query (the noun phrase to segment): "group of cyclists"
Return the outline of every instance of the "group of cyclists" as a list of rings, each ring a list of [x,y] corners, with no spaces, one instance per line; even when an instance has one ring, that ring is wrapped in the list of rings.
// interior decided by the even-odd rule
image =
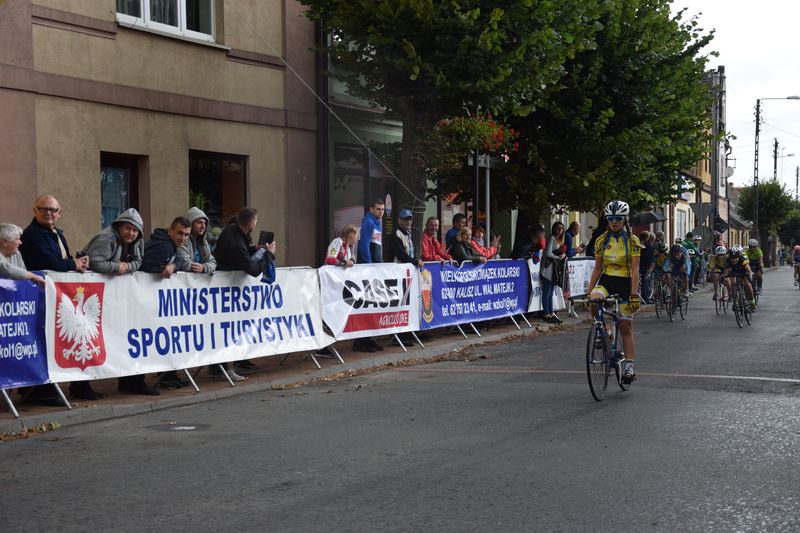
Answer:
[[[658,242],[647,274],[657,278],[663,275],[663,280],[671,292],[674,282],[683,294],[690,294],[694,288],[695,283],[703,279],[706,268],[714,285],[713,300],[728,298],[733,292],[733,284],[738,280],[743,283],[751,311],[757,307],[756,291],[761,291],[764,263],[764,255],[756,239],[751,239],[746,249],[739,246],[726,247],[720,240],[706,264],[700,244],[700,236],[687,235],[687,240],[678,238],[671,246],[665,242]],[[595,266],[589,282],[589,300],[599,301],[614,295],[619,298],[620,334],[624,350],[623,383],[629,384],[636,379],[634,368],[635,351],[632,321],[634,314],[641,305],[639,267],[642,245],[638,237],[632,233],[628,224],[630,209],[626,202],[615,200],[607,204],[604,213],[609,228],[595,242]],[[793,250],[795,285],[800,284],[800,245],[796,245]],[[651,287],[661,287],[660,279],[655,279]],[[727,289],[727,294],[719,289],[723,284]]]

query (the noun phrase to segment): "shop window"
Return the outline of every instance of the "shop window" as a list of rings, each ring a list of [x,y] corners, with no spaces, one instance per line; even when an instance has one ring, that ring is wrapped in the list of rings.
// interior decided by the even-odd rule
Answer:
[[[191,150],[189,154],[189,204],[203,210],[209,218],[209,237],[212,242],[226,224],[237,215],[238,211],[246,204],[246,180],[247,156]]]
[[[101,213],[100,228],[106,228],[125,210],[133,206],[139,210],[139,169],[142,156],[107,153],[101,153]]]
[[[117,21],[134,28],[138,26],[157,31],[189,37],[206,41],[214,42],[214,0],[116,0]]]

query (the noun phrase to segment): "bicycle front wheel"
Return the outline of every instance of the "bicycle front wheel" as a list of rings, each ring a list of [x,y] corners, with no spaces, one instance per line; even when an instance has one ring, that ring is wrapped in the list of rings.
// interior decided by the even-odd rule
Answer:
[[[733,309],[736,320],[738,327],[742,328],[743,326],[744,318],[743,314],[744,298],[743,291],[738,287],[735,289],[733,301]]]
[[[654,299],[655,314],[660,319],[664,310],[663,291],[660,287],[657,290],[657,294]]]
[[[588,380],[591,394],[596,401],[602,401],[606,392],[608,377],[610,350],[608,339],[603,330],[603,326],[598,323],[593,326],[590,330],[587,345],[587,354],[586,359]]]
[[[679,305],[679,312],[682,320],[684,320],[688,314],[688,306],[689,300],[688,295],[684,294],[680,298],[678,305]]]

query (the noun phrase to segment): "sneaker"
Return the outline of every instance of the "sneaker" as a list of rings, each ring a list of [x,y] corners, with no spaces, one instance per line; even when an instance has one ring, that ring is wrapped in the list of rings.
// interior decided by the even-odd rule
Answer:
[[[234,367],[235,366],[239,369],[246,369],[254,371],[258,368],[255,364],[248,360],[241,360],[243,361],[238,361],[234,363]]]
[[[718,298],[717,294],[714,294],[712,298],[713,301],[717,301],[718,299]]]
[[[234,363],[233,366],[235,368],[236,372],[240,374],[245,376],[253,374],[255,371],[252,369],[248,367],[244,366],[242,366],[238,363]],[[229,372],[230,374],[230,369]]]
[[[129,394],[142,395],[152,396],[156,396],[161,394],[160,390],[150,386],[145,383],[138,383],[127,388],[122,391]]]
[[[625,384],[629,384],[633,382],[636,378],[633,362],[630,361],[626,362],[623,374],[621,380]]]
[[[239,374],[232,369],[228,368],[230,369],[227,369],[227,373],[231,381],[236,382],[240,382],[246,380],[247,378]],[[220,373],[221,376],[224,380],[224,376]]]

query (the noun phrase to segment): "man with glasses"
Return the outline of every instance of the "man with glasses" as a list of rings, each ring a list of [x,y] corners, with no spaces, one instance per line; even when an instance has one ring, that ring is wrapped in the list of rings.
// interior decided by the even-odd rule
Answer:
[[[33,210],[34,218],[22,233],[19,250],[27,268],[32,271],[45,270],[60,272],[77,271],[82,273],[87,270],[89,263],[89,256],[75,258],[71,257],[68,244],[61,229],[55,225],[63,213],[56,197],[46,194],[36,198]],[[39,386],[33,388],[26,398],[27,401],[44,404],[59,404],[59,397],[51,386]],[[77,381],[70,384],[70,396],[74,399],[93,401],[102,397],[92,389],[88,381]]]

